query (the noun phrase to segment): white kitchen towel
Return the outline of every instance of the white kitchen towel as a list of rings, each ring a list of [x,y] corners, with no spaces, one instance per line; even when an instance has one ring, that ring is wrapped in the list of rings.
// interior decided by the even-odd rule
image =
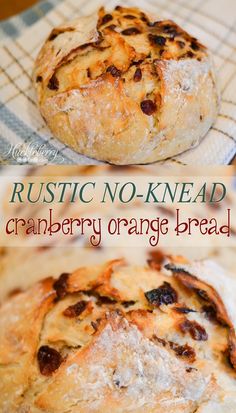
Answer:
[[[99,162],[76,153],[55,139],[46,126],[38,110],[31,81],[31,75],[34,60],[42,44],[52,28],[68,19],[81,15],[89,14],[102,5],[109,9],[119,4],[127,6],[137,6],[161,17],[173,19],[209,48],[213,54],[218,76],[222,99],[220,113],[216,122],[199,146],[169,160],[164,164],[204,165],[228,164],[236,154],[236,6],[236,0],[179,0],[141,0],[137,3],[133,0],[124,1],[102,0],[49,0],[39,6],[28,11],[22,18],[18,17],[0,24],[0,160],[2,164],[95,164]]]

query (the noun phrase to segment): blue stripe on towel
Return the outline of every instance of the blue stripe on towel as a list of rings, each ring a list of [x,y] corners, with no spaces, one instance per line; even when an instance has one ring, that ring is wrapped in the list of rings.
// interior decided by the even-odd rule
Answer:
[[[17,15],[5,20],[5,21],[0,22],[0,41],[4,40],[4,38],[14,38],[20,35],[23,30],[33,24],[54,8],[58,4],[63,0],[45,0],[41,1],[36,5]]]
[[[2,123],[3,123],[10,129],[18,136],[22,139],[22,143],[29,141],[29,139],[32,139],[32,143],[36,145],[44,145],[47,151],[51,153],[56,151],[58,154],[57,156],[61,158],[57,163],[70,164],[74,162],[63,154],[59,153],[59,152],[55,146],[41,138],[41,137],[37,132],[33,130],[21,120],[11,111],[4,105],[0,103],[0,118]],[[50,162],[51,155],[46,159]]]

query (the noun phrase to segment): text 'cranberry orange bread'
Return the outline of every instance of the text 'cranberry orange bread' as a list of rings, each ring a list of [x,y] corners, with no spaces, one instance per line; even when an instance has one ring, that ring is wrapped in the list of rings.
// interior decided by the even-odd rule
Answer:
[[[171,258],[165,267],[151,261],[148,267],[129,266],[121,260],[111,261],[99,266],[81,268],[72,273],[64,273],[57,279],[48,278],[39,282],[27,290],[10,297],[0,307],[0,409],[2,413],[89,413],[163,412],[174,413],[206,413],[218,408],[221,413],[235,412],[236,390],[235,300],[235,282],[224,274],[220,268],[207,262],[189,263],[182,259]]]
[[[168,20],[156,20],[136,8],[126,8],[117,6],[114,11],[108,13],[102,8],[91,16],[79,18],[53,29],[37,58],[34,71],[34,83],[37,91],[39,107],[44,118],[54,135],[75,150],[90,157],[116,164],[124,164],[147,163],[167,158],[180,153],[199,143],[214,121],[218,110],[218,99],[211,60],[206,48],[173,22]]]

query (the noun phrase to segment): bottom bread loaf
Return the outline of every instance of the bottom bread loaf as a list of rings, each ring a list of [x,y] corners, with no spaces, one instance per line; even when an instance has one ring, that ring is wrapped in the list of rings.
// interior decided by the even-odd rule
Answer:
[[[162,263],[154,259],[149,261],[147,267],[131,266],[118,259],[97,266],[80,268],[72,273],[63,273],[58,279],[46,278],[25,290],[12,292],[0,307],[0,412],[5,413],[112,413],[166,413],[236,413],[236,338],[235,334],[236,312],[236,281],[212,262],[190,262],[181,257],[166,257]]]

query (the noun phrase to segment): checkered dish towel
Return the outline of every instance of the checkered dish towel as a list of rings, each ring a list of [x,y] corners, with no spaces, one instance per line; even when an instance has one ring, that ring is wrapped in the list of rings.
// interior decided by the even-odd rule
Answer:
[[[0,159],[1,163],[20,164],[18,163],[43,164],[49,163],[60,164],[93,164],[98,162],[76,153],[52,137],[42,118],[36,105],[34,92],[31,82],[31,75],[34,60],[41,46],[52,27],[78,15],[90,14],[102,5],[109,9],[119,4],[123,1],[103,0],[48,0],[18,16],[0,24]],[[139,7],[168,19],[174,20],[202,42],[207,45],[213,54],[221,90],[222,102],[219,116],[214,126],[208,133],[199,146],[169,160],[163,163],[172,163],[198,165],[227,164],[231,161],[236,152],[236,55],[235,51],[236,41],[236,0],[176,0],[138,0]],[[124,4],[128,6],[138,6],[134,0],[126,0]]]

